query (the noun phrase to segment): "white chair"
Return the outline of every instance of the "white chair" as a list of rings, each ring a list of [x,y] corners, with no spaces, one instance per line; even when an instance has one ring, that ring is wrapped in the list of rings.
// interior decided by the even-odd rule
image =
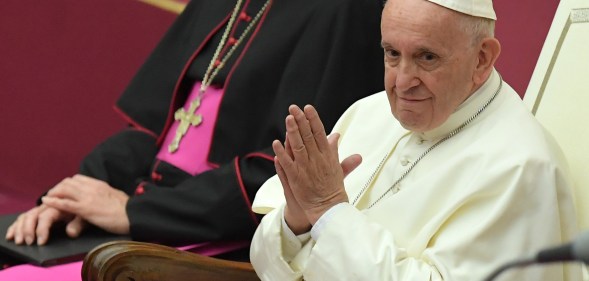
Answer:
[[[537,118],[556,139],[561,146],[569,163],[575,185],[574,192],[580,230],[589,230],[589,0],[561,0],[532,77],[524,97],[524,101],[530,108]],[[586,273],[584,280],[589,280]]]

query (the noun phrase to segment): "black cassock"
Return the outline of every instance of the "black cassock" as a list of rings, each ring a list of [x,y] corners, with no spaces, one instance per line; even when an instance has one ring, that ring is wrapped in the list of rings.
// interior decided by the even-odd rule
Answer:
[[[132,237],[137,240],[174,244],[243,239],[250,239],[260,219],[250,211],[250,205],[261,184],[275,173],[272,158],[271,142],[275,139],[283,140],[285,135],[284,121],[289,104],[312,104],[317,108],[328,132],[345,109],[355,101],[383,89],[383,54],[380,44],[380,22],[382,0],[271,0],[259,22],[212,83],[224,84],[225,92],[221,102],[208,160],[218,168],[193,176],[169,164],[158,161],[155,157],[173,119],[174,111],[184,105],[194,83],[201,80],[217,46],[235,4],[234,0],[192,0],[138,72],[117,103],[117,109],[131,125],[95,148],[83,161],[79,172],[105,181],[131,195],[126,208],[130,223]],[[265,0],[244,0],[248,16],[253,18]],[[245,17],[238,21],[237,37],[248,23]],[[136,195],[138,186],[145,192]]]

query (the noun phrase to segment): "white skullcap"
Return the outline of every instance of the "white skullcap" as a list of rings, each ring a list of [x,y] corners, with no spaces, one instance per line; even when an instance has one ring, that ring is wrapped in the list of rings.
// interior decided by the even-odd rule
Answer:
[[[487,18],[494,20],[497,20],[496,15],[493,6],[492,0],[427,0],[449,9],[473,16]]]

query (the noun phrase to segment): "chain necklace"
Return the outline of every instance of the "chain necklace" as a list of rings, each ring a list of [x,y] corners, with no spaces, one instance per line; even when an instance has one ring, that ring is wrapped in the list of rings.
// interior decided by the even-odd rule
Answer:
[[[270,0],[267,0],[250,23],[235,42],[225,56],[219,62],[218,58],[222,49],[228,41],[227,38],[229,32],[233,25],[241,6],[242,0],[238,0],[228,23],[221,40],[210,62],[202,81],[201,87],[199,93],[202,95],[206,90],[220,70],[223,66],[250,31],[251,29],[257,22],[269,4]]]
[[[365,209],[371,208],[385,197],[388,193],[393,192],[393,194],[397,193],[399,189],[398,185],[427,154],[443,143],[457,134],[480,115],[496,97],[501,90],[503,82],[501,76],[500,79],[498,88],[490,99],[473,115],[463,123],[437,142],[431,146],[421,154],[401,176],[378,198]],[[364,186],[355,198],[352,204],[355,205],[360,198],[371,184],[373,181],[377,173],[383,168],[384,164],[394,150],[390,150],[381,161]]]
[[[195,113],[200,106],[201,101],[207,89],[219,72],[225,65],[228,59],[232,56],[234,52],[258,21],[270,2],[270,0],[267,0],[262,7],[237,39],[231,38],[227,38],[230,32],[233,27],[241,6],[243,0],[238,0],[218,45],[203,77],[198,94],[191,102],[188,111],[181,108],[176,111],[174,115],[174,119],[180,122],[176,130],[176,135],[168,147],[169,153],[174,153],[178,149],[180,141],[187,132],[190,126],[199,126],[202,122],[202,116]],[[226,44],[231,44],[230,48],[220,61],[219,58],[221,52]]]

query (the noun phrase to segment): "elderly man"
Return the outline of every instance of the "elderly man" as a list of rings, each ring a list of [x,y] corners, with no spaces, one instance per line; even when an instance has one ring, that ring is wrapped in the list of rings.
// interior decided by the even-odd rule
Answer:
[[[502,47],[493,35],[495,16],[491,0],[391,0],[386,3],[382,16],[381,29],[385,68],[385,91],[363,99],[351,106],[339,120],[332,134],[327,137],[317,111],[311,106],[289,108],[290,115],[286,118],[287,138],[284,144],[274,141],[276,176],[265,183],[256,196],[253,210],[267,214],[256,231],[250,253],[252,262],[261,280],[480,280],[498,266],[511,259],[571,239],[577,231],[567,168],[559,148],[522,103],[519,97],[493,67]],[[507,272],[505,280],[578,280],[579,270],[558,265]]]

